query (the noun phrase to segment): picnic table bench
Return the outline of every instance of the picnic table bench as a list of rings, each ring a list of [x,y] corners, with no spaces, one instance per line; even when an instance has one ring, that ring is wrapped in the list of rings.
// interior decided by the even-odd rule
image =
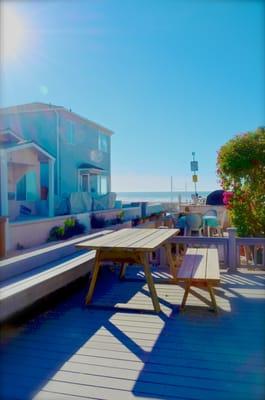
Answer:
[[[217,306],[215,297],[213,287],[219,285],[220,281],[220,275],[218,253],[217,249],[209,248],[188,248],[184,257],[181,265],[177,274],[178,281],[183,281],[185,284],[185,290],[181,306],[182,311],[184,309],[191,286],[203,287],[208,289],[210,296],[212,304],[214,310],[217,311]]]

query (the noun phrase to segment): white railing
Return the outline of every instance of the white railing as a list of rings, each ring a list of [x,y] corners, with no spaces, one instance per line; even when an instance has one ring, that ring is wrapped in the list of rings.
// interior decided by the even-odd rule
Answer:
[[[229,267],[229,237],[211,237],[189,236],[176,236],[170,240],[172,244],[176,244],[176,255],[177,257],[183,253],[183,246],[185,250],[186,246],[199,247],[204,247],[206,248],[213,247],[217,248],[219,256],[220,263],[222,266]]]
[[[239,267],[256,268],[265,268],[265,238],[252,238],[246,237],[248,238],[236,238],[236,250],[237,264]]]
[[[258,268],[265,269],[265,238],[260,237],[258,238],[253,238],[249,237],[245,238],[236,237],[236,228],[227,228],[228,237],[211,237],[189,236],[177,236],[171,239],[171,243],[176,245],[176,256],[178,256],[183,248],[188,246],[203,247],[216,247],[218,250],[220,264],[228,268],[232,271],[238,268]],[[182,245],[182,249],[181,249],[180,245]]]

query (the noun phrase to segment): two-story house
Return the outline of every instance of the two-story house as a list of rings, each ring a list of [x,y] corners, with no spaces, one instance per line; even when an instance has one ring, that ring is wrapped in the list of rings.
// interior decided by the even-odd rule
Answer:
[[[62,200],[75,195],[74,200],[78,201],[78,193],[83,192],[98,196],[111,192],[110,152],[112,131],[85,118],[61,106],[41,103],[32,103],[0,109],[0,183],[0,214],[9,216],[11,221],[27,214],[31,216],[52,216],[60,213],[58,206]],[[61,213],[67,213],[64,208]]]

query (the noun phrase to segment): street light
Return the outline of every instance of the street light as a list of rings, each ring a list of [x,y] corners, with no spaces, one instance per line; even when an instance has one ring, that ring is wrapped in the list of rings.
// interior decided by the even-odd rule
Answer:
[[[193,174],[192,176],[192,180],[194,184],[195,196],[197,196],[197,187],[198,177],[197,173],[198,169],[198,161],[195,161],[195,152],[192,152],[192,155],[193,159],[190,164],[191,166],[191,170]]]

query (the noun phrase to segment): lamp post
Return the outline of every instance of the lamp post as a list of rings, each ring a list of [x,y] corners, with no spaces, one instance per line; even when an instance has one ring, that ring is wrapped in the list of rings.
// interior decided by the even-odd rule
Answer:
[[[197,196],[197,187],[198,177],[197,173],[198,169],[198,161],[195,161],[195,152],[192,152],[192,158],[193,158],[190,164],[191,164],[191,172],[193,173],[192,178],[192,180],[194,184],[195,196]]]

